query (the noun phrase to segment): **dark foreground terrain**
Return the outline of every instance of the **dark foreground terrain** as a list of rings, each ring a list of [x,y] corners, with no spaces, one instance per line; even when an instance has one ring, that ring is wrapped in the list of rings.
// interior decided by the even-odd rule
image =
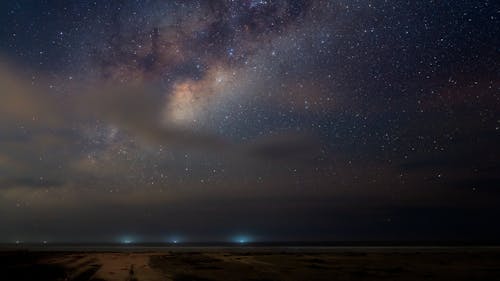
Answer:
[[[500,250],[455,250],[437,249],[430,251],[422,251],[415,249],[402,251],[392,250],[354,250],[292,251],[272,250],[260,251],[256,249],[248,251],[217,251],[200,249],[199,251],[189,250],[165,250],[153,252],[124,251],[110,252],[62,252],[6,251],[0,252],[0,280],[10,281],[21,280],[71,280],[75,281],[98,280],[119,280],[123,281],[140,280],[208,281],[213,280],[328,280],[500,280]]]

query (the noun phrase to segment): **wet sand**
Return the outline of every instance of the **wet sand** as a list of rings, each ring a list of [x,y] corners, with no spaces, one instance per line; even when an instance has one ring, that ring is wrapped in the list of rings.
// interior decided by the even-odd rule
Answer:
[[[309,251],[302,249],[264,249],[252,248],[235,250],[219,249],[213,248],[209,250],[201,248],[196,252],[194,248],[142,252],[138,251],[94,252],[8,251],[0,252],[0,280],[12,281],[21,280],[69,280],[78,281],[95,280],[123,281],[168,280],[180,281],[241,280],[249,281],[280,280],[500,280],[500,249],[480,249],[445,248],[425,249],[412,248],[404,249],[387,249],[367,248]]]

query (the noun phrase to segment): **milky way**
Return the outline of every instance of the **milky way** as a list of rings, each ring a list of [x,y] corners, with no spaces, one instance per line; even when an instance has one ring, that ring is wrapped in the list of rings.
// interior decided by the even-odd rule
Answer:
[[[498,8],[492,1],[416,1],[255,1],[2,1],[0,8],[0,241],[119,241],[121,236],[146,241],[161,241],[175,237],[184,241],[233,240],[240,235],[255,240],[282,240],[495,239],[500,233],[500,228],[490,220],[500,214],[499,139],[500,126]]]

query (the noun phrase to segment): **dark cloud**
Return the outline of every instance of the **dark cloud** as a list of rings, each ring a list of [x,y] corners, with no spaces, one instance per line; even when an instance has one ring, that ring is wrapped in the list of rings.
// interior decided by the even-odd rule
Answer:
[[[271,160],[286,161],[303,161],[310,162],[316,160],[321,154],[321,146],[319,140],[316,139],[309,135],[293,133],[283,133],[279,135],[275,135],[257,139],[247,146],[248,151],[256,156]]]
[[[4,179],[0,181],[0,186],[4,187],[2,188],[19,187],[40,188],[55,187],[59,187],[63,185],[64,183],[60,181],[41,178],[12,178],[8,179]]]

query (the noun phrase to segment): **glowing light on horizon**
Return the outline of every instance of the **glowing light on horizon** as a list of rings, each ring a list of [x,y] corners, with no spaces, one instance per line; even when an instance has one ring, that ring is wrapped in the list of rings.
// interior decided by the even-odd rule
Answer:
[[[124,244],[130,244],[134,243],[134,240],[130,237],[124,236],[126,237],[122,237],[120,240],[121,243]]]
[[[243,244],[251,242],[251,240],[249,236],[245,235],[238,235],[240,236],[236,236],[233,240],[235,242],[241,244]]]
[[[181,238],[178,236],[174,236],[169,238],[169,242],[172,244],[177,244],[181,242]]]

